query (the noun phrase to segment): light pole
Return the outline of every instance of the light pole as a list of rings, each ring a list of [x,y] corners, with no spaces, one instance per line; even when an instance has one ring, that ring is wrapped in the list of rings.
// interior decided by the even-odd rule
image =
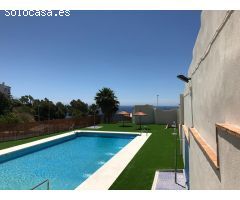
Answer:
[[[177,178],[178,164],[178,151],[177,149],[178,145],[178,141],[184,140],[180,138],[178,140],[178,135],[176,131],[176,128],[174,128],[174,132],[171,134],[175,136],[175,167],[174,171],[176,172],[174,174],[175,184],[181,185],[177,182]],[[184,186],[180,185],[183,187],[186,187]]]
[[[193,84],[192,79],[191,77],[187,77],[183,75],[178,75],[177,78],[186,83],[190,83],[188,82],[191,81],[190,84],[191,82],[190,89],[191,104],[191,113],[192,123],[192,127],[194,127],[193,114]]]
[[[178,165],[177,161],[178,157],[177,159],[177,137],[178,137],[176,132],[176,128],[174,128],[174,132],[171,134],[175,136],[175,175],[174,176],[175,180],[175,184],[177,184],[177,163]]]
[[[190,80],[190,89],[191,105],[191,113],[192,123],[192,127],[194,127],[193,122],[193,102],[192,87],[193,89],[192,84],[192,79],[191,77],[187,77],[181,74],[182,75],[178,75],[177,78],[184,82],[188,84]],[[176,149],[176,159],[175,164],[176,162],[175,171],[175,183],[177,183],[177,178],[176,173],[177,169],[176,171],[177,165],[177,146]],[[179,138],[179,141],[185,140],[183,138]],[[177,143],[177,135],[176,137],[176,145]]]
[[[158,107],[158,101],[159,95],[157,95],[157,109]]]

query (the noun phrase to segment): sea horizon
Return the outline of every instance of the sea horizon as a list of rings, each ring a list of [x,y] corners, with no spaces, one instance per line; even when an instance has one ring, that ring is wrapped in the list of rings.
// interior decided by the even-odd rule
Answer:
[[[123,105],[119,106],[118,112],[119,111],[123,111],[132,112],[133,110],[134,105]],[[155,109],[156,107],[163,110],[169,110],[174,109],[179,107],[177,106],[153,106]]]

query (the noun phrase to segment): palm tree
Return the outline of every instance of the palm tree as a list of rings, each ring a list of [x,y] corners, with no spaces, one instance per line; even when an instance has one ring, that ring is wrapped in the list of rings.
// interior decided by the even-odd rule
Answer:
[[[112,120],[113,114],[114,114],[118,111],[119,103],[118,99],[117,98],[114,93],[114,91],[109,88],[103,88],[96,94],[95,98],[96,104],[100,107],[102,112],[104,115],[104,122],[107,123],[111,122]]]
[[[89,114],[92,115],[99,114],[98,106],[95,104],[93,104],[89,106]]]

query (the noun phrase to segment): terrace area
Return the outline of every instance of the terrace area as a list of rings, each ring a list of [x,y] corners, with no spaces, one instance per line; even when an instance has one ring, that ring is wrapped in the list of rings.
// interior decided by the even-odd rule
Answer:
[[[157,125],[153,124],[147,126],[149,133],[152,133],[150,137],[134,157],[110,188],[112,190],[151,190],[156,170],[163,170],[174,169],[175,165],[175,158],[176,142],[175,138],[172,134],[174,130],[171,128],[165,129],[165,125]],[[136,132],[138,125],[133,124],[129,123],[123,128],[119,122],[115,124],[100,124],[99,131],[111,131]],[[26,143],[34,141],[52,136],[59,135],[65,132],[59,132],[57,133],[25,139],[15,141],[1,142],[0,145],[0,149],[2,149]],[[178,154],[178,168],[181,169],[183,168],[182,156]],[[93,129],[84,128],[81,130],[91,130]],[[177,148],[179,148],[179,144],[177,142]]]

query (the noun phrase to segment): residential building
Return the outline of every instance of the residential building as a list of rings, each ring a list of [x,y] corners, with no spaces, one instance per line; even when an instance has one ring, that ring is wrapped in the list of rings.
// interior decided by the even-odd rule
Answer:
[[[185,82],[185,89],[184,93],[180,98],[180,134],[182,137],[183,153],[186,176],[188,180],[190,189],[240,189],[240,111],[240,36],[239,32],[240,28],[240,11],[203,11],[201,15],[201,26],[193,51],[193,58],[188,73],[189,82]]]
[[[9,97],[10,97],[11,93],[11,87],[4,84],[6,83],[2,82],[0,85],[0,92],[4,94]]]

